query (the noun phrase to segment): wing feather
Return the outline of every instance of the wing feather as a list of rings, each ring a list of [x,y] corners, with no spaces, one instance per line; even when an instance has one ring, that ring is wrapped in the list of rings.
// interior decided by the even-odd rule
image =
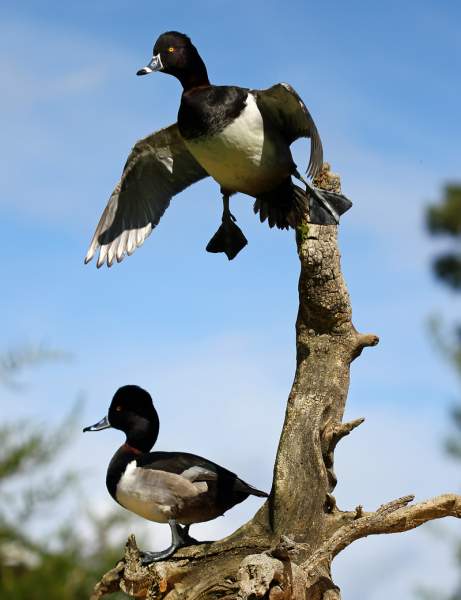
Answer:
[[[256,96],[258,106],[262,114],[267,116],[267,122],[274,124],[290,144],[297,139],[304,137],[311,138],[311,149],[307,172],[310,177],[314,177],[319,173],[323,163],[323,151],[321,139],[314,121],[310,113],[302,100],[295,90],[288,83],[279,83],[265,90],[257,90],[253,92]]]
[[[145,240],[158,223],[168,206],[172,197],[194,183],[208,176],[206,172],[188,151],[175,124],[151,135],[137,142],[133,148],[126,162],[120,181],[115,187],[102,214],[85,258],[85,263],[89,262],[99,250],[97,265],[99,269],[105,262],[110,268],[114,261],[121,262],[126,255],[131,255]]]

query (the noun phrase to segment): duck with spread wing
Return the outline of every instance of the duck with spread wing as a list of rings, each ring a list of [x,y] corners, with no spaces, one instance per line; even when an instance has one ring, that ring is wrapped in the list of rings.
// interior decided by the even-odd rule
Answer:
[[[266,90],[252,90],[235,86],[217,86],[210,83],[205,64],[188,36],[172,31],[161,34],[154,46],[152,59],[147,66],[138,71],[138,76],[158,71],[177,77],[183,87],[177,122],[137,142],[129,155],[120,180],[113,192],[98,224],[84,262],[89,262],[99,250],[97,266],[109,266],[131,254],[142,244],[159,222],[173,197],[197,181],[210,176],[220,185],[223,202],[222,224],[205,248],[210,252],[224,252],[230,261],[248,243],[229,208],[229,196],[238,192],[254,197],[254,212],[271,227],[287,229],[300,225],[308,209],[311,223],[335,224],[352,203],[341,194],[318,189],[299,173],[289,146],[300,137],[310,138],[311,146],[307,177],[314,178],[320,171],[323,161],[322,143],[314,121],[302,100],[291,86],[285,83],[277,84]],[[304,189],[293,183],[292,176],[304,185]]]

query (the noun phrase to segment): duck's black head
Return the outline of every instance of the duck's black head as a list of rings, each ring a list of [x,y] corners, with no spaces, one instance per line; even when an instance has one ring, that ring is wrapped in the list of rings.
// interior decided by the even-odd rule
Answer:
[[[185,90],[202,85],[209,85],[207,71],[204,63],[197,50],[187,35],[174,31],[170,31],[160,35],[154,45],[152,58],[148,65],[137,72],[137,75],[145,75],[154,71],[158,71],[172,75],[178,79],[182,84]]]
[[[135,385],[127,385],[118,389],[113,398],[107,416],[94,425],[87,427],[82,431],[97,431],[111,427],[123,431],[126,435],[128,445],[142,452],[150,451],[158,436],[159,428],[159,420],[150,395],[147,391]]]

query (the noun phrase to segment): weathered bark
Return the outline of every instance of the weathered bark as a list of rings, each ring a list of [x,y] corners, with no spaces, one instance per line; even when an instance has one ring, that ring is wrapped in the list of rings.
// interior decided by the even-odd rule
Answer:
[[[418,526],[428,520],[450,515],[461,518],[461,496],[447,495],[413,506],[406,506],[413,498],[408,496],[385,505],[373,513],[365,513],[361,506],[352,511],[339,511],[332,493],[337,481],[334,471],[334,451],[338,441],[363,422],[362,417],[346,424],[342,421],[348,389],[350,364],[364,348],[379,343],[376,334],[359,334],[352,325],[350,299],[340,270],[340,257],[337,245],[337,226],[305,225],[296,234],[301,270],[299,284],[299,309],[296,326],[297,363],[294,383],[290,394],[275,464],[272,491],[269,499],[251,520],[231,535],[220,541],[181,549],[171,559],[144,567],[140,564],[138,551],[134,537],[129,537],[124,559],[98,583],[92,596],[94,600],[119,589],[133,597],[160,600],[229,598],[267,598],[271,600],[303,599],[308,600],[338,600],[341,592],[331,579],[331,563],[335,555],[355,540],[370,534],[404,531]],[[325,166],[316,183],[319,187],[339,191],[339,178]]]

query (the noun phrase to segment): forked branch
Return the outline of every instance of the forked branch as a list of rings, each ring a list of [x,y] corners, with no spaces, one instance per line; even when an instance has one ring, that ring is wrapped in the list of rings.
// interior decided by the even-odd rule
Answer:
[[[407,531],[415,528],[429,521],[450,516],[461,519],[461,496],[453,494],[446,494],[417,504],[408,505],[415,498],[411,495],[402,497],[385,504],[373,512],[347,513],[349,521],[341,527],[328,539],[305,561],[298,565],[288,561],[290,557],[277,555],[277,550],[247,557],[242,561],[239,571],[240,594],[244,598],[268,598],[272,600],[279,598],[307,598],[314,600],[340,600],[340,589],[331,581],[330,568],[334,557],[354,541],[375,534],[387,534]],[[278,590],[290,591],[290,595],[277,595]],[[289,548],[290,553],[296,549],[292,544]]]

